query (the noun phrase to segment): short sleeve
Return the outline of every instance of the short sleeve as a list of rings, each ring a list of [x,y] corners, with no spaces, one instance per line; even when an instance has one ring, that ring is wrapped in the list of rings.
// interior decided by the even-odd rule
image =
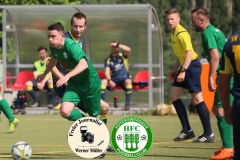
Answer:
[[[106,67],[110,67],[110,57],[109,57],[105,59],[104,64],[105,69]]]
[[[86,56],[84,52],[81,48],[77,43],[73,43],[68,47],[69,49],[68,55],[75,61],[78,62],[83,58],[86,58]]]
[[[202,37],[204,45],[205,45],[208,50],[216,48],[218,48],[217,45],[215,37],[213,34],[214,33],[209,32],[207,33],[203,32]]]
[[[192,50],[193,52],[193,49],[190,36],[187,31],[186,32],[182,32],[177,35],[177,38],[181,44],[184,50],[187,51]]]

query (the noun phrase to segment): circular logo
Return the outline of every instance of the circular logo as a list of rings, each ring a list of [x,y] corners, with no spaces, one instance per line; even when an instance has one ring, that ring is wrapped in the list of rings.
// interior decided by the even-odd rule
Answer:
[[[139,118],[135,117],[127,117],[118,121],[114,127],[112,131],[111,139],[112,145],[116,152],[120,155],[126,158],[137,158],[143,156],[150,148],[152,144],[153,139],[152,132],[148,124],[143,120]]]
[[[68,132],[68,143],[73,152],[79,156],[83,158],[93,158],[97,157],[105,152],[109,144],[110,137],[108,129],[104,123],[101,120],[94,117],[83,117],[73,123]]]

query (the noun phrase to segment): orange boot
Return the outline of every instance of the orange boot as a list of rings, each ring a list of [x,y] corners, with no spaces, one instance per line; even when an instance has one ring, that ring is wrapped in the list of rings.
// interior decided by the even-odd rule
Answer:
[[[214,152],[214,155],[218,155],[222,150],[223,148],[222,146],[219,150]]]
[[[215,155],[210,157],[210,160],[219,160],[230,159],[232,156],[233,152],[233,148],[222,148],[222,150],[220,150],[219,154]]]

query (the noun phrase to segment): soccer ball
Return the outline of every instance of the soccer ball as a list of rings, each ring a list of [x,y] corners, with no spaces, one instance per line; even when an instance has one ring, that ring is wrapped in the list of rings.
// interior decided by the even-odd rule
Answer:
[[[12,148],[11,153],[14,160],[26,160],[30,159],[31,155],[32,155],[32,151],[31,147],[28,143],[21,141],[16,143],[12,146]]]
[[[118,135],[117,138],[118,141],[122,140],[122,136],[120,135]]]

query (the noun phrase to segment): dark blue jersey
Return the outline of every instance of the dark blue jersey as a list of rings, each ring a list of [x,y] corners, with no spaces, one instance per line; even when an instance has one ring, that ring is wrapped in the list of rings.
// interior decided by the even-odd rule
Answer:
[[[77,42],[82,49],[83,43],[83,39],[81,38],[80,37],[78,41],[75,40],[72,35],[70,31],[69,31],[65,33],[65,38],[70,38],[74,40],[75,41],[76,41],[76,44]],[[66,75],[67,72],[66,71],[64,68],[64,63],[58,62],[57,62],[56,66],[59,71],[62,75]],[[57,82],[58,78],[57,79],[54,75],[53,78],[53,83],[55,84]]]
[[[231,90],[232,95],[236,97],[240,97],[240,30],[238,30],[228,39],[224,47],[223,53],[224,55],[221,61],[221,64],[220,73],[227,74],[233,74],[234,76],[234,84],[232,89]]]
[[[121,52],[119,52],[118,55],[114,56],[113,57],[111,53],[110,56],[105,59],[104,64],[105,67],[110,67],[111,75],[111,79],[114,81],[124,80],[129,78],[128,67],[128,61],[127,56],[123,56],[125,55]]]

